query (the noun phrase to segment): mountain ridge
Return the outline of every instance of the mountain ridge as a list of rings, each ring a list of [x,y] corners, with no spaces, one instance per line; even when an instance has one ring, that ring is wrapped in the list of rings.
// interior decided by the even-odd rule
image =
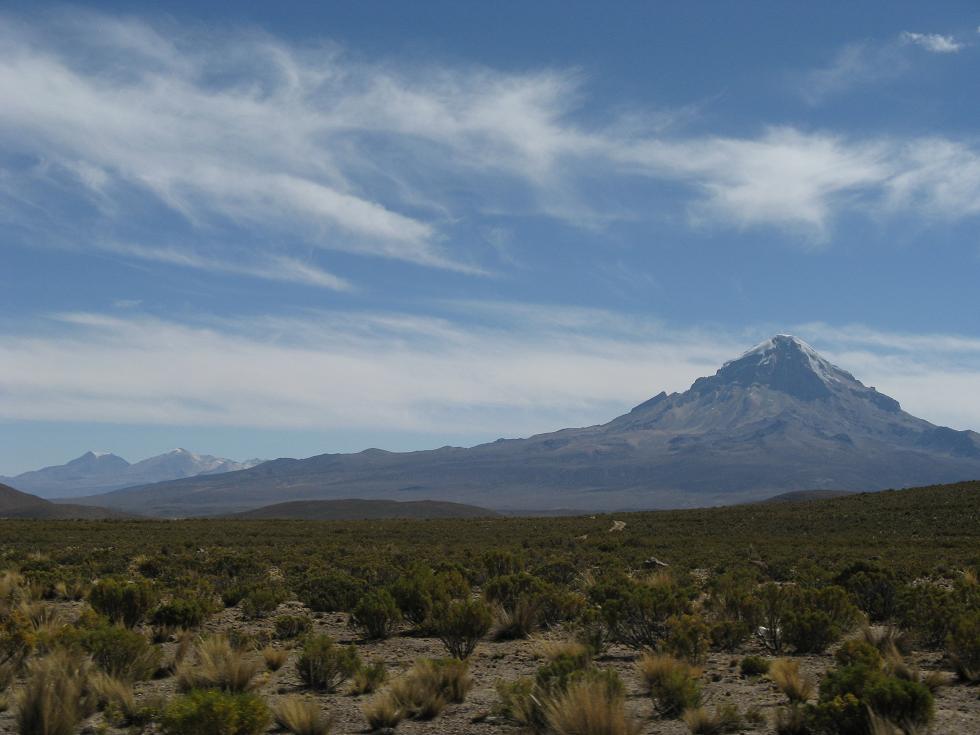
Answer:
[[[685,393],[659,394],[604,424],[560,430],[519,439],[503,439],[469,448],[450,447],[403,454],[370,449],[356,454],[324,454],[304,459],[276,459],[247,470],[138,487],[80,500],[163,515],[198,515],[237,512],[276,502],[338,498],[443,500],[509,510],[561,507],[583,510],[682,507],[749,502],[788,492],[830,489],[859,491],[935,484],[980,478],[980,434],[940,427],[904,412],[896,400],[865,385],[792,335],[777,335],[724,364],[713,376],[697,378]]]
[[[54,465],[8,477],[0,476],[0,482],[7,483],[47,499],[68,499],[80,496],[102,493],[121,488],[200,475],[206,475],[249,468],[258,464],[261,460],[249,460],[241,462],[213,456],[194,453],[182,448],[177,449],[132,463],[111,452],[91,450],[61,465]]]

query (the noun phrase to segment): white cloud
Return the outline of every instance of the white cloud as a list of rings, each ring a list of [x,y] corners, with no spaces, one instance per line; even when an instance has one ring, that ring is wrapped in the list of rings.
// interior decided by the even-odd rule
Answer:
[[[919,46],[930,52],[943,54],[954,53],[961,51],[965,47],[952,36],[939,34],[910,32],[906,31],[901,34],[902,41]]]
[[[469,237],[455,237],[455,223],[478,221],[484,212],[532,211],[598,229],[612,218],[650,216],[650,202],[616,199],[612,205],[586,193],[607,185],[618,193],[625,178],[636,177],[674,185],[661,207],[673,210],[679,200],[695,225],[784,228],[824,236],[844,212],[939,216],[948,219],[976,216],[980,207],[978,153],[972,142],[945,139],[856,138],[831,131],[810,131],[791,126],[769,127],[752,136],[688,135],[663,122],[670,112],[633,110],[587,126],[580,120],[590,105],[582,74],[554,69],[511,73],[482,68],[408,65],[357,60],[334,46],[300,46],[259,34],[154,26],[92,14],[0,24],[0,154],[32,158],[37,165],[0,171],[0,205],[28,223],[32,233],[97,248],[107,235],[116,242],[134,242],[161,261],[175,238],[156,242],[161,206],[183,223],[181,257],[187,266],[244,274],[252,267],[221,264],[278,262],[277,276],[337,289],[347,284],[341,276],[300,265],[311,246],[481,275],[494,269],[478,262]],[[68,192],[94,204],[97,211],[69,234],[53,231],[62,217],[56,205]],[[865,62],[856,50],[820,82],[828,89]]]
[[[319,312],[303,317],[245,317],[231,320],[199,319],[182,323],[129,312],[60,314],[46,324],[29,325],[28,331],[0,330],[0,419],[111,422],[115,423],[395,431],[433,435],[519,435],[605,421],[662,390],[682,390],[767,334],[760,328],[737,334],[715,330],[667,328],[659,322],[608,311],[506,303],[443,303],[443,317],[393,313]],[[914,335],[882,332],[858,326],[841,327],[813,324],[793,329],[858,378],[901,400],[907,410],[939,423],[980,428],[980,340],[952,335]],[[474,328],[472,317],[478,312],[482,326]]]

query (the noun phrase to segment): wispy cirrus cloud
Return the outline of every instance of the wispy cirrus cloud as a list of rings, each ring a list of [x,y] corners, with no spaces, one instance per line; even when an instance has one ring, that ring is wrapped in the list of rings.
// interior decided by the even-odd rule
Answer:
[[[764,125],[756,135],[686,134],[678,124],[664,126],[664,110],[632,110],[600,120],[581,114],[589,108],[588,81],[580,71],[543,69],[514,73],[474,66],[398,65],[390,60],[363,60],[334,45],[299,45],[253,31],[218,32],[93,14],[61,14],[0,20],[0,208],[31,232],[30,243],[50,241],[99,250],[104,241],[138,243],[118,255],[222,273],[267,278],[341,290],[355,284],[319,262],[338,252],[475,275],[511,266],[519,254],[487,264],[456,227],[489,211],[531,213],[601,230],[608,218],[650,216],[652,198],[639,195],[610,203],[587,192],[629,181],[669,186],[662,207],[686,212],[690,226],[730,228],[775,227],[825,237],[840,214],[869,212],[878,217],[925,215],[949,220],[976,216],[980,207],[980,156],[973,142],[936,137],[900,138]],[[868,61],[866,52],[854,51],[812,84],[825,91]],[[70,234],[48,232],[59,221],[71,221]]]

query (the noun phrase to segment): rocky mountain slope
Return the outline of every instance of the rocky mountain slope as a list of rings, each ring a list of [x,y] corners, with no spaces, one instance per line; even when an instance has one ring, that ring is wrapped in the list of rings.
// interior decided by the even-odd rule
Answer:
[[[752,501],[796,490],[868,490],[922,485],[980,478],[980,435],[934,425],[904,412],[897,401],[866,386],[795,337],[780,334],[726,364],[713,376],[700,378],[685,393],[660,394],[605,424],[489,443],[470,448],[446,447],[428,451],[396,453],[373,449],[356,454],[326,454],[304,459],[278,459],[241,471],[132,488],[83,500],[126,510],[170,516],[229,513],[282,501],[343,498],[428,499],[469,503],[498,510],[536,510],[554,508],[597,510],[685,507]]]

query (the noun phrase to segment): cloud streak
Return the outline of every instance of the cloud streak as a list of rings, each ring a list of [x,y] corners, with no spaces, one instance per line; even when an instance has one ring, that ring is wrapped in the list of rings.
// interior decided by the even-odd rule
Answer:
[[[204,317],[182,322],[133,313],[62,313],[24,330],[0,329],[0,419],[106,422],[122,424],[398,431],[412,434],[510,436],[605,421],[661,390],[685,390],[696,377],[710,373],[773,330],[760,327],[736,334],[715,330],[670,328],[657,321],[608,311],[513,303],[444,302],[441,316],[385,312],[320,312],[301,317],[256,316],[225,320]],[[909,412],[959,428],[980,428],[980,340],[955,335],[887,333],[863,327],[810,324],[793,329],[858,378],[901,400]]]

